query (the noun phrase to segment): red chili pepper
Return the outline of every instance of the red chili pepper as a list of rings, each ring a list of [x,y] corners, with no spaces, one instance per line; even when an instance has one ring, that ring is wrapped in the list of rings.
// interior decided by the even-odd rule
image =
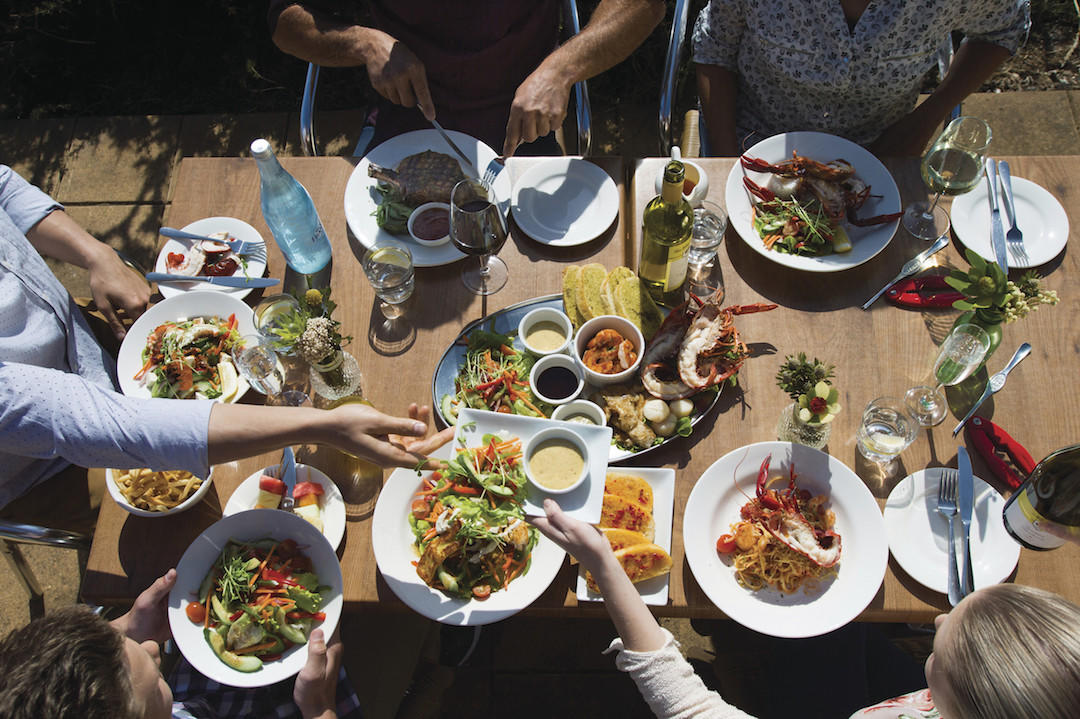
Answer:
[[[286,613],[286,618],[290,620],[297,620],[307,618],[312,618],[318,621],[325,621],[325,613],[321,612],[311,613],[303,611],[294,611]]]
[[[271,580],[287,586],[300,586],[300,584],[284,574],[268,567],[263,570],[262,574],[263,578]]]
[[[230,614],[229,621],[234,622],[244,613],[242,610],[238,610],[231,615]]]

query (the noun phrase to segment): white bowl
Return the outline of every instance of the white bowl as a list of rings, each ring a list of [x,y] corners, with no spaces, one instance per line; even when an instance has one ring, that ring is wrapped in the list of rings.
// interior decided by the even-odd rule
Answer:
[[[449,241],[450,237],[449,232],[449,221],[450,205],[442,202],[429,202],[416,207],[409,216],[407,223],[408,232],[415,241],[426,247],[434,247],[444,244]],[[431,209],[440,209],[445,210],[447,216],[448,228],[447,234],[441,237],[434,239],[426,239],[417,235],[414,231],[414,222],[419,216],[419,215]]]
[[[689,194],[683,193],[683,197],[694,207],[698,206],[708,195],[709,183],[707,174],[699,164],[685,159],[680,159],[685,168],[685,179],[694,182],[694,186]],[[662,192],[664,169],[668,163],[664,162],[655,181],[655,190],[658,195]]]
[[[583,415],[592,420],[593,424],[602,427],[606,425],[606,416],[603,410],[597,405],[590,401],[582,399],[578,399],[556,407],[552,415],[551,419],[562,421],[574,421],[567,418],[577,415]]]
[[[628,382],[635,376],[641,363],[645,343],[641,333],[633,324],[624,318],[613,315],[602,315],[586,322],[578,331],[574,343],[575,357],[588,383],[595,386],[604,386]],[[614,374],[604,374],[593,370],[586,366],[583,358],[588,343],[602,329],[613,329],[633,344],[636,355],[635,362],[627,369]]]
[[[552,354],[540,358],[532,367],[529,378],[530,386],[534,394],[543,402],[554,405],[561,405],[575,400],[584,389],[585,381],[585,376],[582,368],[575,358],[562,354]],[[577,385],[573,392],[562,398],[552,398],[545,395],[539,390],[537,381],[543,372],[552,367],[563,367],[569,370],[577,380]]]
[[[120,491],[116,481],[115,473],[119,470],[106,469],[106,485],[110,494],[117,504],[130,513],[137,516],[157,518],[179,513],[187,510],[201,502],[211,486],[213,468],[203,480],[200,487],[188,498],[173,508],[161,511],[151,511],[142,509],[130,504]]]
[[[570,493],[582,484],[589,474],[589,457],[587,445],[580,436],[569,428],[557,427],[550,427],[537,433],[527,440],[523,448],[524,466],[526,474],[533,485],[544,493],[561,495]],[[534,478],[531,463],[533,454],[541,444],[551,440],[563,440],[571,444],[580,452],[583,461],[581,470],[575,481],[563,488],[551,488],[541,483]]]
[[[518,324],[518,335],[527,350],[533,354],[539,356],[564,353],[573,339],[573,327],[569,317],[563,312],[551,307],[541,307],[528,312]],[[531,344],[528,340],[528,333],[537,323],[546,321],[556,323],[562,331],[565,339],[562,344],[554,349],[540,349]]]

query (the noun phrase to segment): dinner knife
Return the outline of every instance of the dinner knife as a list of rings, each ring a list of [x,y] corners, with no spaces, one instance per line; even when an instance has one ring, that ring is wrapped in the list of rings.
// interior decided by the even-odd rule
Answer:
[[[296,479],[296,469],[295,456],[291,447],[286,447],[283,452],[281,467],[281,478],[285,485],[285,492],[280,505],[280,509],[287,511],[292,512],[294,508],[294,500],[293,495]]]
[[[1004,232],[997,197],[997,171],[995,161],[991,158],[987,157],[984,164],[988,187],[988,199],[990,207],[991,241],[997,263],[1005,274],[1008,275],[1008,267]]]
[[[269,287],[279,284],[280,280],[273,278],[253,278],[230,276],[193,276],[153,272],[149,272],[144,276],[148,281],[161,283],[184,282],[203,282],[233,288],[262,288]]]
[[[931,246],[903,265],[899,274],[891,280],[874,295],[862,305],[861,309],[866,310],[894,284],[914,274],[920,270],[927,259],[945,247],[949,244],[949,235],[947,231],[934,242]]]
[[[1008,363],[1002,370],[991,376],[983,393],[960,422],[956,426],[952,432],[952,436],[956,437],[966,423],[975,413],[984,401],[993,394],[1001,390],[1004,386],[1008,375],[1011,370],[1030,354],[1032,348],[1029,343],[1024,341],[1016,351]]]
[[[958,508],[963,530],[964,566],[961,591],[962,596],[966,596],[974,591],[972,559],[970,541],[970,532],[974,500],[973,472],[970,458],[964,445],[959,445],[958,450]]]
[[[467,170],[471,171],[474,178],[479,178],[480,174],[474,164],[465,154],[453,141],[437,120],[433,119],[430,122],[439,133],[443,139],[465,164]]]

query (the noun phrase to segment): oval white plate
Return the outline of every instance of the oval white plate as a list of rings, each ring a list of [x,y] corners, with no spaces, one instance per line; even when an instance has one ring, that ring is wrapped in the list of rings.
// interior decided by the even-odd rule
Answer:
[[[317,469],[304,464],[297,464],[297,482],[310,481],[319,484],[324,490],[322,501],[323,533],[327,540],[335,549],[339,547],[344,535],[346,522],[343,498],[335,483],[324,473]],[[258,498],[259,480],[266,471],[266,468],[250,475],[239,485],[230,497],[223,511],[223,516],[230,516],[253,508]],[[268,468],[276,471],[277,467]]]
[[[541,243],[556,246],[571,246],[586,243],[603,233],[618,218],[619,198],[615,182],[601,167],[581,158],[564,157],[545,160],[526,171],[514,185],[511,207],[516,223],[527,235]]]
[[[212,316],[227,318],[234,313],[238,321],[238,331],[241,336],[256,333],[251,307],[235,297],[217,292],[189,292],[175,296],[155,305],[135,321],[128,331],[122,343],[118,354],[117,365],[118,380],[123,394],[134,397],[150,398],[151,394],[145,380],[151,376],[148,372],[141,381],[134,378],[144,363],[141,355],[147,340],[154,329],[165,322]],[[237,402],[249,388],[245,380],[240,376],[241,389],[232,401]]]
[[[542,534],[532,552],[530,569],[526,574],[513,580],[507,589],[494,592],[484,601],[453,598],[426,585],[418,575],[413,562],[419,559],[414,550],[414,538],[407,519],[413,498],[422,480],[414,470],[399,468],[391,474],[379,494],[372,521],[372,543],[379,570],[397,597],[419,614],[446,624],[465,626],[482,625],[502,620],[526,608],[547,589],[563,565],[565,552]],[[438,458],[449,458],[452,447],[446,445],[431,455]]]
[[[728,176],[725,189],[725,199],[730,222],[744,241],[757,253],[781,265],[804,271],[827,272],[846,270],[869,261],[889,244],[899,225],[899,220],[870,227],[857,227],[844,223],[854,248],[850,252],[816,257],[789,255],[766,249],[752,224],[750,197],[743,184],[744,175],[763,186],[768,180],[769,174],[745,170],[737,161]],[[899,212],[902,208],[898,189],[891,175],[882,163],[865,148],[842,138],[818,132],[795,132],[776,135],[763,140],[746,151],[745,155],[774,164],[791,158],[792,152],[825,163],[837,159],[845,159],[853,165],[857,176],[871,188],[872,195],[860,209],[858,215],[865,218],[883,214]]]
[[[875,596],[884,578],[889,553],[879,506],[860,478],[842,462],[820,451],[786,442],[763,442],[733,450],[710,466],[696,483],[687,502],[683,523],[683,540],[687,561],[697,582],[715,606],[742,625],[767,635],[789,638],[817,636],[839,628],[857,617]],[[715,548],[717,539],[739,520],[739,510],[754,493],[759,466],[771,453],[770,475],[786,474],[793,461],[799,488],[830,497],[826,506],[836,514],[835,531],[841,536],[842,550],[837,577],[821,582],[816,589],[785,595],[769,588],[754,592],[739,585],[729,559],[721,559]]]
[[[393,169],[406,157],[427,150],[432,150],[459,159],[435,129],[410,132],[391,138],[376,147],[357,164],[350,176],[344,193],[344,208],[349,228],[364,247],[370,247],[378,241],[395,242],[408,247],[413,257],[414,267],[425,267],[445,265],[466,257],[450,243],[436,246],[424,246],[414,240],[407,234],[393,235],[379,228],[373,214],[381,197],[375,188],[376,180],[368,176],[368,167],[372,163]],[[484,143],[463,133],[448,129],[447,133],[483,174],[497,156],[496,152]],[[511,193],[510,177],[503,166],[496,164],[497,174],[493,186],[498,205],[504,216],[509,212]],[[467,177],[471,174],[464,166],[462,170]]]
[[[1069,222],[1062,205],[1051,193],[1039,185],[1023,178],[1013,176],[1012,181],[1019,228],[1023,234],[1023,244],[1028,257],[1027,261],[1021,261],[1006,243],[1009,267],[1023,269],[1036,267],[1052,260],[1065,248],[1069,233]],[[989,262],[997,262],[991,243],[990,214],[985,180],[971,191],[954,199],[950,213],[953,226],[960,241]],[[1011,227],[1003,206],[1000,211],[1004,232]],[[1004,202],[999,193],[999,202]]]
[[[246,274],[241,266],[232,276],[253,278],[262,277],[266,269],[267,251],[263,238],[251,225],[238,219],[229,217],[209,217],[189,224],[182,228],[183,231],[205,235],[209,235],[220,232],[227,232],[237,240],[260,243],[262,246],[252,253],[245,255],[247,262]],[[159,284],[159,290],[164,299],[194,291],[208,291],[225,293],[240,299],[246,297],[254,288],[231,288],[198,281],[177,283],[167,282]],[[187,253],[195,241],[168,238],[160,251],[155,266],[155,272],[170,273],[167,263],[168,253]]]
[[[177,582],[169,594],[168,617],[174,641],[184,656],[201,674],[222,684],[238,687],[260,687],[281,681],[297,674],[307,661],[307,645],[291,648],[278,660],[264,663],[260,670],[250,673],[239,672],[223,663],[214,653],[204,638],[202,625],[193,624],[186,616],[185,607],[191,601],[197,601],[198,590],[205,576],[229,539],[247,541],[269,537],[279,540],[294,539],[310,560],[320,582],[331,588],[323,594],[322,610],[327,617],[319,626],[329,639],[338,623],[343,603],[343,583],[340,565],[332,547],[314,527],[300,517],[286,513],[268,510],[251,510],[223,518],[209,527],[188,547],[177,566]]]
[[[948,519],[937,511],[937,497],[942,467],[915,472],[904,478],[890,494],[883,512],[890,550],[899,564],[913,579],[930,589],[945,594],[948,588],[948,548],[949,526]],[[976,476],[974,486],[975,501],[970,536],[975,588],[979,588],[1002,582],[1011,574],[1019,559],[1020,545],[1006,532],[1001,515],[1005,500],[996,490]],[[957,551],[962,551],[958,540]],[[962,570],[962,555],[959,559]]]

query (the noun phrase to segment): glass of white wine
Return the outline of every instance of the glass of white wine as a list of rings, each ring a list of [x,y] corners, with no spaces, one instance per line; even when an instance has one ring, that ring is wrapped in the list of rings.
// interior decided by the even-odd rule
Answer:
[[[903,217],[903,225],[913,236],[928,241],[934,240],[946,233],[950,227],[949,215],[939,202],[942,195],[956,195],[968,192],[980,182],[983,170],[983,158],[992,139],[992,133],[988,124],[978,117],[962,116],[952,120],[935,141],[922,160],[921,173],[925,184],[935,193],[932,201],[919,201],[908,206]]]
[[[946,417],[948,407],[943,391],[943,387],[956,385],[972,374],[982,364],[990,345],[990,338],[984,329],[974,324],[961,324],[954,327],[942,344],[933,368],[930,383],[911,388],[905,395],[905,401],[912,414],[922,427],[936,426]]]

